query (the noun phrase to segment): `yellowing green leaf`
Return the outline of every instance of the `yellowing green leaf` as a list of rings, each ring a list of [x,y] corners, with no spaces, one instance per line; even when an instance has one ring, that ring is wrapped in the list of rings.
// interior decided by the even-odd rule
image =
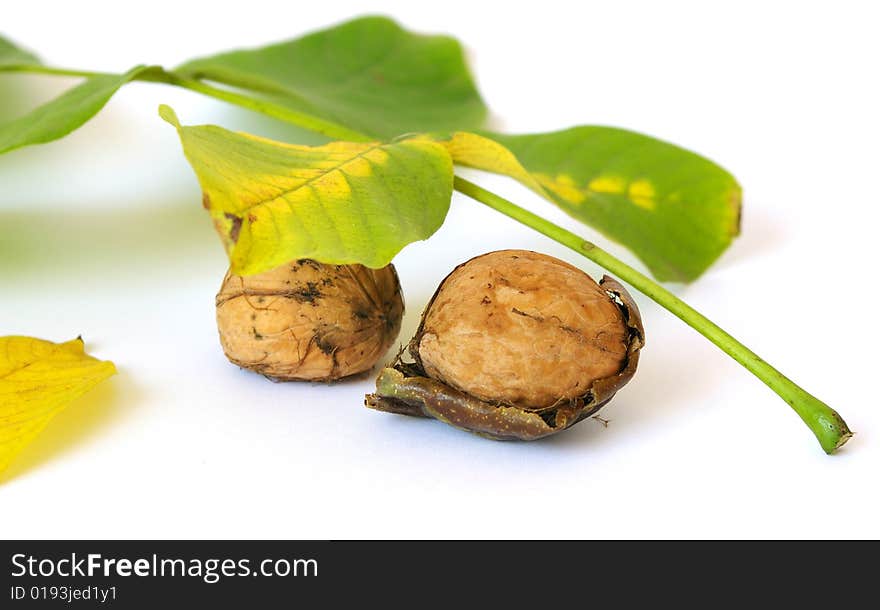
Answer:
[[[190,61],[176,69],[176,73],[190,77],[220,82],[267,96],[274,102],[330,120],[381,140],[412,132],[477,129],[483,125],[487,111],[470,74],[460,44],[450,37],[413,34],[405,30],[392,20],[384,17],[371,16],[356,19],[297,39],[252,50],[233,51]]]
[[[455,163],[462,165],[509,176],[517,180],[542,195],[546,196],[547,192],[529,171],[525,169],[518,159],[509,149],[488,137],[474,133],[462,132],[456,132],[448,137],[438,140],[447,148]]]
[[[227,249],[234,274],[256,274],[297,258],[311,258],[327,263],[342,264],[359,263],[375,268],[385,266],[406,244],[429,237],[443,223],[451,200],[453,173],[451,157],[443,146],[431,140],[365,143],[337,142],[315,147],[291,145],[226,130],[215,126],[181,126],[171,109],[163,105],[159,114],[177,128],[185,153],[201,184],[204,205],[210,212]]]
[[[71,402],[87,392],[100,382],[116,372],[112,362],[98,360],[85,354],[82,339],[77,339],[59,344],[28,337],[8,336],[0,338],[0,471],[4,470],[18,453],[23,449],[44,429],[51,419]]]
[[[583,126],[557,132],[531,135],[476,134],[459,132],[438,140],[445,144],[456,163],[511,176],[557,204],[570,215],[626,246],[638,256],[658,279],[687,282],[696,279],[727,248],[739,231],[741,191],[737,182],[727,171],[702,156],[662,141],[626,130],[604,127]]]

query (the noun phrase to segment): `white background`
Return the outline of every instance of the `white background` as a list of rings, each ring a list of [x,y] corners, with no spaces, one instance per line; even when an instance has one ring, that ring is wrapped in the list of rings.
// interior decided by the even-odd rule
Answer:
[[[272,123],[214,101],[159,85],[135,84],[123,89],[94,121],[65,140],[0,157],[0,334],[28,334],[59,341],[82,334],[92,354],[116,361],[121,373],[73,405],[14,463],[0,488],[0,536],[49,538],[180,537],[212,538],[479,537],[877,537],[880,533],[876,312],[878,188],[878,39],[870,3],[648,3],[618,2],[462,3],[366,2],[274,3],[251,0],[232,3],[16,3],[4,10],[2,32],[58,66],[121,71],[138,62],[176,64],[192,56],[287,38],[367,12],[390,14],[415,31],[448,32],[464,41],[496,125],[513,133],[550,130],[584,122],[625,126],[685,145],[729,167],[745,187],[743,235],[701,280],[675,291],[843,414],[857,434],[839,455],[827,458],[794,413],[766,387],[675,318],[639,295],[649,340],[636,377],[602,413],[612,424],[588,421],[550,440],[530,444],[490,442],[438,423],[373,412],[361,406],[371,378],[334,385],[274,384],[227,363],[217,342],[213,304],[226,262],[174,133],[155,113],[158,103],[172,103],[183,121],[277,134]],[[446,224],[430,241],[409,245],[396,260],[408,306],[401,341],[408,340],[433,289],[455,264],[484,251],[512,246],[548,252],[598,275],[598,268],[537,234],[457,195]],[[487,185],[604,245],[603,239],[507,179],[471,174]],[[32,97],[21,105],[8,92],[12,77],[3,76],[3,112],[8,117],[74,81],[14,76]],[[622,247],[608,248],[632,262]]]

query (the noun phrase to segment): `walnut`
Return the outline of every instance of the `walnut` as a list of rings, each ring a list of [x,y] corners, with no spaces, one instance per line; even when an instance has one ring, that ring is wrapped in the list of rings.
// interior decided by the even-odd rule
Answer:
[[[457,267],[441,284],[423,314],[421,325],[409,345],[412,364],[400,362],[380,373],[376,393],[367,397],[367,406],[381,410],[435,417],[451,424],[495,438],[535,439],[562,430],[595,413],[634,375],[644,337],[638,310],[627,291],[607,275],[599,284],[578,268],[546,255],[520,250],[505,250],[481,255]]]
[[[329,265],[304,258],[257,275],[241,276],[227,273],[216,299],[217,320],[221,343],[227,357],[233,363],[277,380],[309,380],[330,381],[370,370],[394,342],[399,332],[404,308],[398,277],[392,264],[377,270],[358,265]]]

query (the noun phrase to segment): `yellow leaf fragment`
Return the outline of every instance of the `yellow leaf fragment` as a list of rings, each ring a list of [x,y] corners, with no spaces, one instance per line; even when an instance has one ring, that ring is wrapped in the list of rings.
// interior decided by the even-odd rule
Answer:
[[[82,340],[78,338],[64,343],[56,343],[23,336],[0,337],[0,473],[43,430],[53,417],[73,401],[116,372],[113,362],[99,360],[85,354]]]

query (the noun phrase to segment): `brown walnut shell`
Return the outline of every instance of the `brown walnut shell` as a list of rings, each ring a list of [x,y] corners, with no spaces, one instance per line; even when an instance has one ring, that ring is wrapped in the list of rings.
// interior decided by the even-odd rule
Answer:
[[[277,380],[299,380],[330,381],[370,370],[383,357],[399,333],[404,307],[398,277],[392,264],[377,270],[358,265],[329,265],[304,258],[260,274],[243,276],[227,273],[216,299],[217,324],[224,352],[231,362]]]
[[[530,251],[506,250],[481,255],[457,267],[444,279],[424,312],[419,329],[408,346],[413,363],[398,361],[379,374],[376,393],[367,396],[366,406],[391,412],[432,417],[491,438],[533,440],[568,428],[602,408],[634,375],[645,337],[638,309],[626,289],[606,275],[599,284],[579,269],[557,259]]]

